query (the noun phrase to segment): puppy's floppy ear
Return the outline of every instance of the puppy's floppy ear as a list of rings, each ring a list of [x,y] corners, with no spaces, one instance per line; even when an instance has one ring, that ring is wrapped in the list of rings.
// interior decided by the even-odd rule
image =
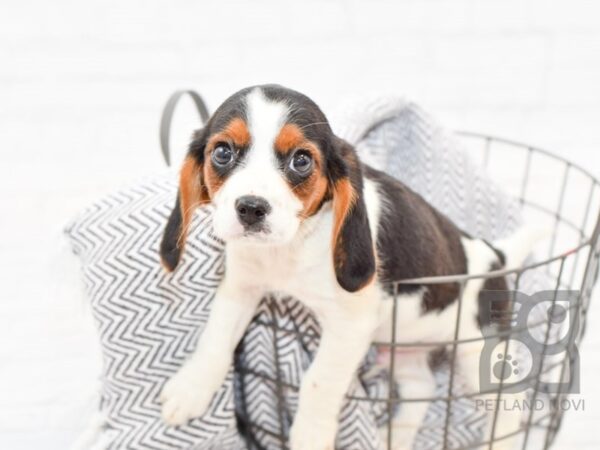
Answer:
[[[373,243],[363,192],[363,182],[361,168],[356,153],[351,145],[339,138],[335,138],[334,142],[336,158],[333,163],[331,178],[332,188],[334,221],[332,242],[334,266],[337,280],[341,287],[347,291],[352,292],[360,290],[372,280],[376,269]]]
[[[183,250],[194,211],[197,207],[210,201],[208,193],[203,179],[204,149],[206,142],[203,130],[199,130],[195,134],[180,172],[178,195],[173,209],[168,219],[160,247],[160,254],[163,265],[169,271],[173,271],[178,264]]]

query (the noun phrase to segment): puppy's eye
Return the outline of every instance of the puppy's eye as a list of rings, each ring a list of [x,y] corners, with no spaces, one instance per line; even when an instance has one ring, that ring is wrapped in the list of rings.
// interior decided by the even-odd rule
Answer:
[[[293,156],[290,162],[289,166],[291,170],[299,174],[304,175],[309,173],[313,166],[313,160],[311,156],[307,151],[303,150],[298,150]]]
[[[224,144],[218,144],[213,151],[211,157],[214,163],[220,166],[225,166],[229,164],[233,160],[234,156],[234,152],[228,145]]]

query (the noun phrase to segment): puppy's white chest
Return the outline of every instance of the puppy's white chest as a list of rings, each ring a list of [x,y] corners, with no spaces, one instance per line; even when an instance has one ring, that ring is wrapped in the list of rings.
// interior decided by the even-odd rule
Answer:
[[[324,298],[330,298],[335,295],[336,284],[328,228],[321,226],[295,245],[281,247],[267,246],[240,247],[232,245],[227,251],[227,270],[246,285],[255,287],[264,292],[276,292],[281,294],[294,296],[310,306]]]

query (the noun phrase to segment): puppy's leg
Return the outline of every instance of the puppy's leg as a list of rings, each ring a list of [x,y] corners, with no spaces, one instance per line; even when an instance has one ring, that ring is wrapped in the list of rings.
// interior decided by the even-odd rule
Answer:
[[[166,383],[161,394],[162,408],[162,416],[165,422],[172,425],[182,424],[191,418],[202,415],[208,407],[213,395],[223,382],[230,367],[235,349],[253,315],[260,300],[260,293],[250,290],[242,289],[230,283],[225,278],[219,288],[212,305],[212,310],[205,328],[192,355],[172,378]]]
[[[430,402],[425,400],[412,402],[402,400],[433,398],[435,391],[435,380],[428,363],[428,352],[418,350],[395,355],[394,375],[400,387],[400,402],[398,414],[392,420],[392,450],[408,450],[413,448],[413,444],[418,431],[424,420]],[[381,429],[383,442],[387,443],[388,435],[386,425]]]
[[[330,301],[326,311],[319,314],[322,330],[321,340],[314,361],[304,375],[300,388],[298,409],[290,435],[291,450],[333,450],[338,426],[338,417],[346,393],[361,361],[364,357],[372,340],[373,333],[378,324],[379,301],[372,298],[365,298],[356,295]]]

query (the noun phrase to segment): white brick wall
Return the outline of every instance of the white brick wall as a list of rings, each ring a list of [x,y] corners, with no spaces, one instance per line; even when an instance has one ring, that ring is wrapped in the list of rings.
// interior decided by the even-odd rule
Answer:
[[[148,1],[7,0],[0,7],[0,189],[5,195],[3,207],[10,219],[0,221],[0,246],[3,255],[0,270],[11,275],[13,294],[21,300],[1,309],[13,329],[23,313],[31,313],[41,321],[51,307],[38,301],[41,290],[28,280],[44,273],[31,244],[50,246],[54,242],[49,231],[102,192],[161,167],[157,136],[160,107],[173,89],[187,86],[201,91],[213,109],[225,96],[246,85],[273,81],[305,91],[328,109],[350,94],[372,92],[403,93],[421,102],[451,127],[482,131],[527,141],[554,150],[600,174],[600,3],[594,0],[310,0],[202,1],[182,0]],[[180,113],[176,145],[183,149],[194,120]],[[582,442],[599,442],[583,432],[562,434]],[[19,379],[17,362],[4,372]],[[12,439],[10,448],[30,448]],[[35,416],[33,426],[42,427],[43,420]]]

